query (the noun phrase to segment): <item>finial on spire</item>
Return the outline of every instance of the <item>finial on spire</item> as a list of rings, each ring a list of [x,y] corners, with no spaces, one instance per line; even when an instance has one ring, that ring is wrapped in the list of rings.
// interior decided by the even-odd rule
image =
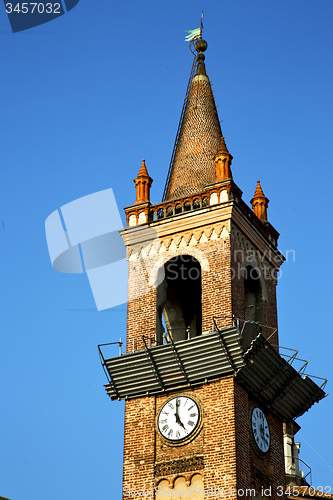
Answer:
[[[225,140],[223,136],[221,136],[219,148],[215,156],[214,160],[216,171],[216,177],[215,182],[221,182],[228,179],[232,179],[231,165],[233,157],[229,152],[226,145]]]
[[[135,204],[145,203],[150,202],[150,189],[153,179],[149,175],[146,166],[145,161],[143,158],[141,167],[139,173],[137,177],[134,181],[136,189],[136,199]]]
[[[201,38],[197,40],[194,45],[195,47],[195,49],[198,53],[198,57],[203,52],[207,50],[208,45],[206,41]]]
[[[200,39],[202,38],[203,24],[203,10],[201,16],[200,28],[197,28],[193,30],[186,30],[186,33],[188,33],[185,38],[185,41],[189,41],[190,43]]]
[[[267,221],[267,209],[269,201],[267,197],[266,198],[264,194],[260,184],[260,181],[258,180],[254,196],[251,200],[252,208],[256,216],[261,220],[265,222]]]
[[[196,39],[195,43],[194,43],[194,47],[197,52],[197,65],[196,76],[198,75],[202,75],[207,76],[206,74],[206,70],[204,62],[206,57],[202,54],[207,50],[208,45],[206,41],[202,39],[203,19],[203,10],[202,12],[201,21],[200,34],[200,38]],[[193,41],[194,42],[194,38]]]

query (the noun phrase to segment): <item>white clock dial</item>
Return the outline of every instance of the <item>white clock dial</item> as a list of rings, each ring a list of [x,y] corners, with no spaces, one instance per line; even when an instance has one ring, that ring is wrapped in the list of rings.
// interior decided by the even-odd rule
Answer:
[[[257,446],[262,453],[266,453],[270,446],[270,432],[267,420],[265,415],[261,409],[257,407],[252,409],[251,422],[251,428],[254,439]]]
[[[190,398],[185,396],[179,396],[171,399],[164,405],[159,414],[157,422],[158,424],[158,428],[163,437],[171,441],[179,441],[191,435],[196,428],[199,422],[200,413],[199,408],[196,402]]]

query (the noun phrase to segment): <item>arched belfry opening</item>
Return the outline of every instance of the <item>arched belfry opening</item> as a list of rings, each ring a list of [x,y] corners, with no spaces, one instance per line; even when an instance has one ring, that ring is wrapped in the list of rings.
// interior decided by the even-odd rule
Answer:
[[[250,265],[245,268],[244,275],[244,294],[245,316],[245,320],[258,322],[263,325],[265,322],[265,317],[264,302],[263,291],[261,282],[260,277],[260,270]]]
[[[201,297],[201,266],[197,259],[189,255],[180,255],[169,260],[159,272],[164,272],[164,278],[157,288],[156,293],[156,339],[158,343],[163,343],[164,334],[169,341],[170,336],[174,342],[201,335],[202,314]]]

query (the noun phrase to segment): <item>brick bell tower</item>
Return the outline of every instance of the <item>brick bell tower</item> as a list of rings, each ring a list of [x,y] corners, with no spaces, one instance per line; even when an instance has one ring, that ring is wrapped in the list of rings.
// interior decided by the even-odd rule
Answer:
[[[284,259],[277,247],[278,233],[267,220],[268,201],[258,183],[250,208],[242,199],[242,192],[234,181],[231,168],[232,160],[222,133],[210,82],[205,67],[206,42],[200,38],[193,42],[195,57],[162,202],[154,205],[150,203],[151,180],[144,159],[135,184],[137,201],[126,209],[127,227],[121,233],[127,248],[129,275],[127,342],[126,355],[101,360],[110,378],[106,388],[111,399],[125,399],[125,420],[123,498],[217,498],[286,498],[283,491],[286,483],[284,462],[283,427],[326,395],[310,378],[303,378],[280,353],[278,342],[276,292],[278,270]]]

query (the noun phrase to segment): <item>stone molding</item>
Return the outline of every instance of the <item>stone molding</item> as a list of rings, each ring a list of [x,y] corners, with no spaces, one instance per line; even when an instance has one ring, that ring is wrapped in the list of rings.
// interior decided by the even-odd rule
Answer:
[[[155,476],[161,477],[162,476],[168,476],[181,473],[201,470],[204,469],[204,458],[202,454],[201,456],[185,457],[185,458],[173,460],[165,462],[159,462],[155,464]]]
[[[189,254],[196,257],[197,253],[193,253],[193,247],[200,246],[201,244],[220,239],[229,238],[230,234],[228,220],[226,223],[207,227],[206,228],[180,234],[167,238],[157,238],[146,245],[135,244],[128,247],[128,260],[133,261],[139,258],[146,259],[149,257],[153,257],[167,252],[168,256],[167,260],[175,256],[183,254]]]

